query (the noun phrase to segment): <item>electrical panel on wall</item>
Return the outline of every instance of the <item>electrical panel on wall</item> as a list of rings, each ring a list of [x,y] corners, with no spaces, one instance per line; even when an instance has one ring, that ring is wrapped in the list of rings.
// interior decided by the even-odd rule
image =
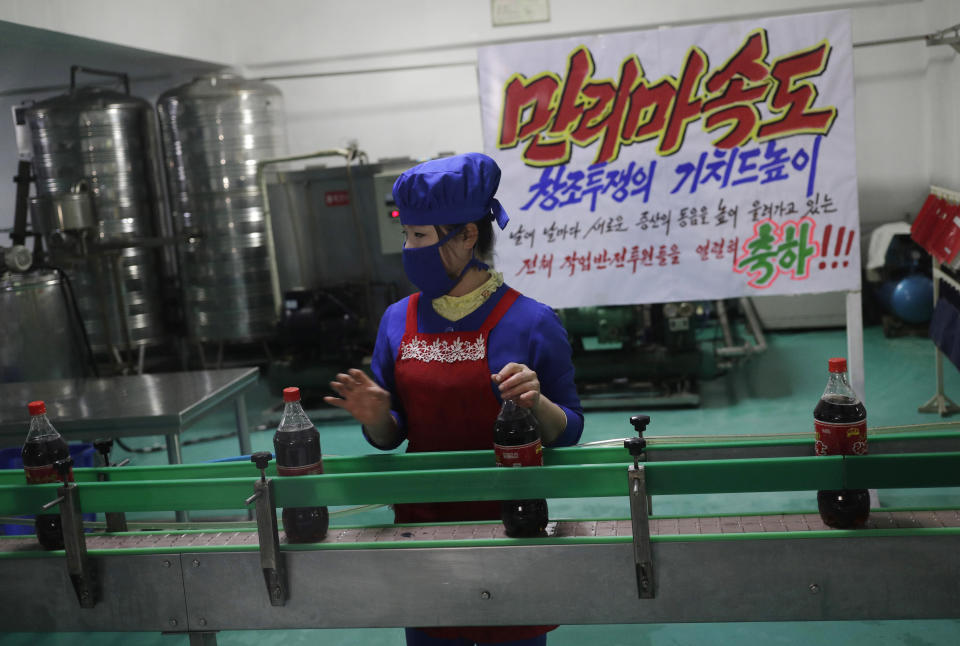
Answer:
[[[401,174],[402,170],[377,173],[373,179],[375,201],[381,252],[385,254],[397,254],[401,252],[403,240],[399,214],[392,193],[392,187],[397,178]]]

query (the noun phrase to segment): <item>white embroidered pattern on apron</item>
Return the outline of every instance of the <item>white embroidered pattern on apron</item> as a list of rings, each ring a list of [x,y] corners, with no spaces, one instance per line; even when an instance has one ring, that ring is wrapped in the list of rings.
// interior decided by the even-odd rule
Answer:
[[[475,342],[468,341],[464,342],[458,337],[452,342],[442,341],[438,339],[431,343],[416,336],[412,337],[409,342],[401,343],[400,360],[413,359],[428,363],[435,361],[447,363],[453,363],[461,361],[473,361],[485,359],[486,355],[486,346],[484,336],[480,335]]]

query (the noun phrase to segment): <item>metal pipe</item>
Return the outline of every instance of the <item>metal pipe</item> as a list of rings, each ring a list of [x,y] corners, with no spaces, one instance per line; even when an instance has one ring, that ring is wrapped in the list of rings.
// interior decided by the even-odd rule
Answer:
[[[718,319],[720,323],[726,347],[733,347],[733,340],[725,308],[723,299],[715,301],[715,305],[717,310]]]
[[[722,446],[728,444],[738,444],[746,441],[753,442],[797,440],[807,440],[812,435],[808,432],[788,432],[786,433],[751,434],[736,434],[717,436],[712,435],[654,436],[645,436],[648,445],[674,446],[692,444],[709,444],[713,446]],[[868,437],[878,437],[910,433],[953,432],[960,431],[960,420],[951,422],[938,422],[892,426],[868,427]],[[582,443],[576,446],[583,447],[622,446],[625,438],[621,437]]]
[[[362,74],[389,73],[404,71],[411,71],[438,68],[469,66],[474,67],[478,64],[475,60],[465,60],[452,62],[375,68],[346,70],[340,71],[279,75],[261,77],[257,80],[266,81],[297,80],[311,78],[345,76],[349,76]]]
[[[277,172],[277,177],[279,182],[282,187],[287,204],[290,209],[296,208],[294,195],[291,189],[285,173],[281,172]],[[293,246],[297,261],[297,263],[300,273],[301,281],[309,275],[310,271],[305,261],[303,253],[299,244]],[[300,230],[298,218],[292,217],[287,218],[292,233],[296,241],[308,239]],[[306,199],[309,205],[309,182],[305,182],[305,189],[307,193]]]
[[[768,348],[758,319],[752,305],[746,297],[741,297],[740,302],[747,320],[747,326],[756,343],[752,345],[748,342],[738,346],[734,346],[726,313],[721,301],[717,301],[718,313],[724,333],[726,347],[717,348],[716,355],[724,357],[747,356],[756,353],[763,352]]]
[[[112,327],[109,314],[110,309],[107,303],[106,289],[102,263],[106,259],[102,256],[97,256],[87,255],[86,260],[88,265],[95,277],[95,289],[97,301],[104,326],[104,341],[110,350],[116,353],[116,348],[112,338]]]
[[[406,71],[414,71],[455,67],[471,66],[476,67],[477,60],[462,60],[460,61],[399,66],[352,69],[333,71],[295,74],[284,74],[264,76],[257,79],[264,82],[298,80],[317,78],[360,75],[365,74],[390,73]],[[851,44],[854,49],[861,48],[913,42],[922,40],[927,41],[937,38],[940,34],[922,34],[860,42]]]
[[[751,299],[747,297],[741,297],[740,302],[749,323],[751,333],[754,337],[756,343],[753,349],[754,352],[762,352],[766,350],[767,346],[763,332],[761,323],[760,323]]]
[[[123,270],[124,272],[123,256],[118,253],[113,258],[113,268],[112,275],[114,288],[116,297],[117,311],[120,321],[121,330],[126,348],[126,359],[128,363],[133,361],[133,350],[132,341],[128,317],[129,311],[126,289],[124,283]]]
[[[411,71],[462,66],[477,66],[477,60],[460,60],[462,61],[430,63],[391,67],[361,68],[334,71],[297,74],[283,74],[258,77],[260,81],[302,80],[316,78],[405,71]],[[594,36],[601,32],[592,30],[545,36],[530,36],[511,39],[504,39],[419,48],[403,51],[392,51],[376,52],[362,55],[367,58],[375,56],[393,56],[407,54],[449,51],[455,49],[475,48],[490,46],[557,38]],[[937,32],[858,42],[852,44],[853,49],[898,44],[926,40],[929,46],[953,43],[943,40],[946,33],[960,31],[960,25],[954,26]],[[248,69],[302,65],[324,64],[334,60],[341,60],[345,57],[328,57],[303,61],[284,61],[247,65]],[[650,26],[627,26],[602,30],[605,35],[633,31],[651,30]],[[685,23],[677,23],[669,26],[681,26]],[[361,58],[358,54],[352,58]]]
[[[870,41],[866,41],[855,43],[851,46],[854,48],[859,48],[897,44],[908,42],[912,42],[920,40],[927,40],[935,36],[937,34],[927,34],[923,35],[919,35],[899,37],[887,39],[881,39]]]
[[[374,311],[374,305],[372,301],[371,284],[374,276],[368,241],[358,213],[356,192],[351,169],[351,159],[356,157],[356,147],[351,147],[352,157],[348,158],[345,166],[350,196],[351,212],[355,230],[360,240],[364,270],[364,278],[363,282],[364,298],[368,311]]]
[[[262,197],[267,243],[267,248],[271,274],[271,286],[274,298],[276,316],[280,317],[282,301],[279,282],[279,271],[277,263],[272,226],[272,221],[266,184],[264,170],[269,166],[281,163],[331,156],[342,156],[349,161],[355,152],[347,149],[329,149],[307,154],[261,160],[257,161],[257,181]]]

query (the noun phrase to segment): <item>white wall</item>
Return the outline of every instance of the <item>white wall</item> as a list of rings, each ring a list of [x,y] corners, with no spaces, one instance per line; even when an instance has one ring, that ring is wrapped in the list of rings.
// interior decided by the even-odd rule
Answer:
[[[160,2],[148,2],[140,0],[0,0],[0,20],[167,55],[210,61],[230,61],[236,56],[234,46],[240,41],[228,33],[236,8],[248,2],[232,2],[228,0],[164,0]]]
[[[666,2],[550,0],[551,22],[509,27],[492,27],[488,1],[318,3],[290,1],[269,6],[253,3],[237,28],[259,38],[233,61],[249,76],[352,72],[304,79],[272,81],[284,91],[292,153],[339,146],[356,139],[372,159],[398,156],[427,157],[442,151],[463,152],[482,148],[475,70],[476,44],[587,32],[600,32],[833,9],[851,9],[854,43],[926,34],[960,22],[960,3],[950,0],[837,1],[833,0],[744,0],[721,2],[702,0]],[[960,189],[959,132],[951,105],[960,65],[951,47],[928,48],[922,40],[900,44],[855,49],[855,98],[861,214],[865,240],[873,226],[914,214],[932,180]],[[361,71],[434,64],[455,66],[365,74]]]
[[[489,0],[276,0],[267,3],[260,0],[172,0],[153,4],[115,0],[0,0],[0,18],[162,53],[233,64],[250,77],[327,73],[332,75],[274,82],[285,94],[291,154],[338,147],[355,139],[372,160],[395,156],[428,157],[442,151],[478,150],[482,146],[475,66],[477,44],[501,41],[745,18],[753,16],[848,8],[852,10],[854,42],[925,34],[960,22],[960,3],[950,0],[676,0],[669,2],[629,0],[550,0],[550,22],[506,27],[492,27]],[[960,126],[955,105],[960,68],[956,53],[949,47],[928,48],[921,42],[855,49],[856,120],[861,213],[866,235],[874,224],[899,219],[914,212],[931,182],[960,189]],[[0,159],[9,158],[11,144],[0,134]],[[407,66],[427,66],[407,71],[374,71]]]
[[[926,108],[925,116],[926,132],[929,138],[927,143],[930,183],[960,192],[960,111],[958,107],[960,100],[960,54],[950,47],[942,46],[932,50],[926,71],[924,92]],[[955,0],[939,0],[928,4],[928,15],[932,22],[945,28],[960,23],[960,7]]]
[[[122,72],[129,74],[131,94],[153,103],[158,94],[203,72],[221,68],[221,64],[150,52],[89,39],[0,21],[0,137],[0,230],[13,228],[16,187],[12,180],[17,171],[18,161],[12,107],[68,92],[71,65]],[[82,73],[77,74],[78,84],[111,80]],[[9,244],[8,236],[1,235],[0,246]]]

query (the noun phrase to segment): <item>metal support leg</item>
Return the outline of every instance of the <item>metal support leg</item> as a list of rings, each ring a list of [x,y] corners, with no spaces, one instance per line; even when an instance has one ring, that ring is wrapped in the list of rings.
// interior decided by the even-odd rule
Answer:
[[[936,388],[935,395],[923,405],[918,408],[918,412],[925,413],[937,413],[942,417],[960,411],[960,407],[944,394],[943,357],[938,347],[934,345],[936,377]],[[940,282],[944,275],[937,258],[932,258],[933,296],[934,308],[939,301],[940,289]]]
[[[198,354],[200,361],[201,369],[206,370],[208,369],[206,358],[202,341],[198,340],[197,342]]]
[[[87,609],[95,607],[99,598],[99,583],[97,573],[87,552],[77,484],[69,483],[58,489],[58,499],[51,506],[58,502],[65,549],[68,574],[75,591],[80,607]]]
[[[849,370],[850,384],[854,391],[865,404],[870,405],[866,397],[863,340],[863,329],[861,295],[860,289],[847,292],[845,302],[846,312],[847,358]]]
[[[128,528],[124,512],[105,512],[106,530],[108,533],[127,532]],[[96,475],[99,482],[105,482],[109,481],[109,477],[107,473],[101,472]],[[102,465],[107,467],[111,466],[105,454],[101,454],[101,461],[105,463]],[[97,440],[98,443],[104,440]],[[109,441],[112,445],[112,440]]]
[[[261,471],[261,479],[254,483],[254,494],[244,501],[248,505],[256,500],[256,515],[261,567],[269,599],[272,606],[285,606],[288,592],[283,556],[280,549],[279,531],[276,510],[276,503],[272,479],[265,478],[265,469],[271,457],[269,452],[259,452],[250,457]]]
[[[189,646],[216,646],[217,642],[216,636],[217,632],[189,632]]]
[[[234,401],[236,424],[240,451],[240,455],[248,455],[252,452],[244,394],[237,395]],[[253,520],[253,510],[247,509],[247,516],[248,520]]]
[[[182,459],[181,448],[178,434],[172,433],[165,436],[169,464],[182,464]],[[188,519],[188,514],[184,511],[176,511],[176,522],[186,522]]]
[[[628,468],[629,499],[631,512],[634,555],[639,598],[655,598],[655,584],[650,537],[649,519],[647,511],[648,505],[644,466],[636,463]]]
[[[943,358],[939,348],[934,348],[935,354],[936,378],[937,389],[934,396],[924,404],[918,408],[918,412],[925,413],[937,413],[941,416],[946,416],[960,411],[960,407],[947,396],[944,393]]]
[[[182,459],[181,448],[178,434],[174,433],[170,433],[165,436],[169,464],[182,464]]]
[[[242,393],[235,397],[234,403],[236,423],[239,445],[240,455],[249,455],[251,452],[251,443],[249,433],[247,414],[245,403],[245,397]]]

